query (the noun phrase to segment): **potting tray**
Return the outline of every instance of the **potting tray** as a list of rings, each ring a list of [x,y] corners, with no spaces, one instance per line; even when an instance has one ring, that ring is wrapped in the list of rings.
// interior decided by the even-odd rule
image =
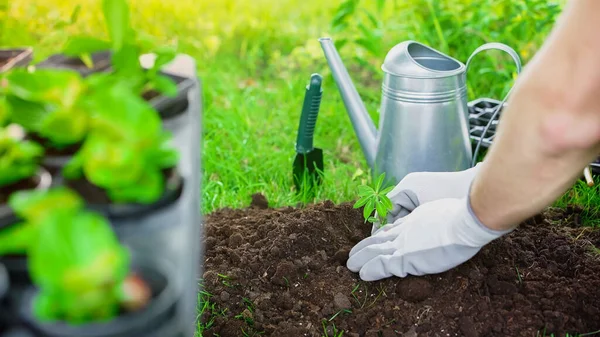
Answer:
[[[469,120],[470,128],[470,138],[474,144],[477,144],[483,135],[483,138],[481,145],[482,147],[489,148],[495,136],[496,130],[500,116],[504,107],[507,107],[506,102],[500,109],[500,111],[493,120],[484,136],[483,133],[485,129],[497,108],[503,102],[489,98],[479,98],[468,103]]]
[[[490,98],[479,98],[468,103],[468,107],[470,130],[469,129],[470,138],[475,146],[479,142],[482,137],[481,146],[489,149],[496,134],[497,126],[503,109],[507,107],[507,102],[502,106],[484,136],[483,133],[490,120],[498,107],[503,102]],[[594,162],[590,163],[590,167],[593,174],[600,174],[600,156]]]

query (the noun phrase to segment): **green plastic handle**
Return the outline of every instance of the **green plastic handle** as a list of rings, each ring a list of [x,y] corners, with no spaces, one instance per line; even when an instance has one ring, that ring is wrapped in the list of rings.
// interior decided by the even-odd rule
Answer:
[[[309,85],[307,85],[305,95],[301,116],[296,143],[296,152],[303,154],[307,153],[313,150],[313,137],[321,100],[322,96],[322,87],[321,89],[322,77],[320,74],[315,73],[311,75],[311,79]]]

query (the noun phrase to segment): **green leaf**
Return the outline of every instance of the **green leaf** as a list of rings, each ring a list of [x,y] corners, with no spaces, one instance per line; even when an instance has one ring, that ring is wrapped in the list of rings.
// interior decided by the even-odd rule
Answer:
[[[74,24],[78,20],[80,12],[81,12],[81,5],[79,4],[77,4],[72,12],[70,16],[70,24]]]
[[[157,201],[162,196],[164,189],[164,179],[162,173],[157,170],[144,170],[141,179],[137,181],[132,185],[115,188],[107,191],[109,194],[110,198],[116,202],[133,202],[145,204],[149,204]]]
[[[384,195],[379,198],[381,198],[380,200],[381,204],[385,207],[386,210],[390,211],[393,209],[393,205],[391,201],[387,196]]]
[[[354,209],[359,208],[365,205],[369,200],[369,198],[367,197],[363,197],[356,201],[354,205],[353,206]]]
[[[87,134],[89,125],[90,117],[86,111],[80,109],[66,110],[61,109],[53,112],[47,115],[43,118],[38,130],[38,133],[49,140],[55,145],[60,146],[75,144],[81,142]]]
[[[375,209],[375,204],[374,199],[369,199],[369,200],[365,206],[363,212],[363,216],[366,220],[372,214],[374,209]]]
[[[154,63],[153,68],[158,70],[162,69],[166,65],[172,62],[176,58],[177,54],[177,49],[173,47],[163,46],[153,51],[156,56]]]
[[[385,177],[385,173],[382,173],[377,179],[376,184],[375,191],[380,191],[382,185]]]
[[[379,194],[384,195],[386,195],[392,191],[395,187],[394,185],[387,187],[381,191],[380,192]]]
[[[375,208],[376,206],[377,213],[379,217],[383,218],[386,216],[387,212],[387,210],[383,204],[379,202],[375,203]]]
[[[38,239],[29,252],[29,268],[32,279],[40,291],[35,304],[36,314],[47,318],[64,320],[68,322],[79,322],[92,320],[107,319],[116,315],[119,304],[119,289],[129,271],[130,258],[126,249],[122,247],[106,219],[94,213],[82,211],[74,213],[58,207],[48,214],[44,221],[37,224],[39,229]],[[52,309],[46,302],[60,304]]]
[[[112,54],[112,63],[115,70],[121,76],[134,76],[145,77],[145,75],[139,59],[140,55],[138,48],[134,45],[127,44],[127,45],[122,46],[122,48]]]
[[[371,187],[367,185],[362,185],[358,186],[358,195],[361,196],[366,196],[373,195],[375,194],[375,190]]]
[[[143,162],[137,153],[135,148],[126,143],[114,142],[97,135],[91,135],[85,142],[84,146],[81,151],[85,159],[83,163],[83,170],[86,177],[89,181],[100,187],[109,189],[114,187],[130,185],[138,180],[144,169]]]
[[[51,211],[57,208],[71,212],[81,209],[83,206],[83,202],[77,194],[66,188],[62,187],[56,187],[49,190],[34,190],[20,191],[12,193],[9,199],[8,203],[18,216],[24,219],[29,223],[39,223],[43,221]]]
[[[369,217],[367,220],[368,222],[373,223],[377,222],[379,220],[375,217]]]
[[[0,127],[7,125],[10,119],[11,115],[10,105],[9,104],[6,96],[0,96]]]
[[[29,244],[33,239],[35,234],[35,229],[22,223],[18,224],[15,224],[0,231],[0,256],[8,254],[26,254]]]
[[[8,83],[7,94],[27,101],[48,104],[53,104],[65,107],[71,107],[77,100],[84,90],[84,85],[80,74],[75,71],[66,69],[38,69],[32,72],[20,69],[10,73],[6,78]]]
[[[0,187],[16,183],[24,179],[34,176],[39,169],[39,164],[44,153],[44,149],[39,144],[29,141],[23,141],[12,137],[9,133],[7,129],[0,128]]]
[[[165,96],[174,97],[177,95],[178,89],[176,84],[171,78],[161,75],[157,75],[151,82],[152,87],[159,92],[165,95]]]
[[[67,56],[76,57],[86,54],[91,54],[96,52],[108,50],[111,46],[109,42],[99,39],[91,37],[85,36],[76,36],[70,38],[67,42],[62,52]]]
[[[381,12],[384,8],[386,0],[377,0],[376,3],[376,5],[378,12]]]
[[[119,51],[127,41],[127,35],[130,30],[130,25],[129,10],[127,2],[124,0],[103,0],[102,5],[103,13],[105,21],[112,44],[113,51]]]

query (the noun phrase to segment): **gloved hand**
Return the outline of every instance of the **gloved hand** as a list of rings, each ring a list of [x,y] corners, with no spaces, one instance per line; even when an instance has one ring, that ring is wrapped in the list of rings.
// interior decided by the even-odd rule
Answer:
[[[392,210],[387,213],[387,223],[391,224],[403,217],[409,214],[418,206],[432,201],[444,198],[461,198],[466,196],[469,188],[477,172],[481,169],[482,162],[473,167],[466,170],[454,172],[415,172],[407,175],[387,194],[393,206]],[[381,227],[380,222],[373,223],[372,234],[375,234]]]
[[[360,272],[361,280],[372,281],[393,276],[404,277],[408,275],[421,275],[439,273],[446,271],[459,265],[473,257],[483,246],[495,239],[511,231],[495,231],[486,227],[475,217],[468,203],[468,196],[460,198],[448,198],[435,200],[419,206],[413,212],[391,225],[385,226],[375,234],[359,242],[350,252],[347,267],[354,272]]]

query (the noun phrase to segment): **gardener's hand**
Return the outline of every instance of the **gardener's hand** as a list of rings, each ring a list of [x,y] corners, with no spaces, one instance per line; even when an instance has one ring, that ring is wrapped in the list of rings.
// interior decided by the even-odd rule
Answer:
[[[466,196],[470,185],[476,174],[479,170],[482,163],[478,163],[475,167],[466,170],[455,172],[415,172],[407,175],[387,194],[394,208],[387,215],[387,223],[391,224],[403,217],[409,214],[418,206],[432,201],[444,198],[461,198]],[[374,223],[372,229],[372,235],[380,229],[380,223]]]
[[[384,227],[374,235],[361,241],[351,250],[347,266],[352,272],[360,272],[361,280],[372,281],[393,276],[404,277],[408,275],[420,275],[444,272],[470,259],[485,245],[491,241],[511,231],[494,231],[484,226],[474,215],[468,205],[468,197],[440,199],[426,203],[418,207],[410,214],[390,225]]]

